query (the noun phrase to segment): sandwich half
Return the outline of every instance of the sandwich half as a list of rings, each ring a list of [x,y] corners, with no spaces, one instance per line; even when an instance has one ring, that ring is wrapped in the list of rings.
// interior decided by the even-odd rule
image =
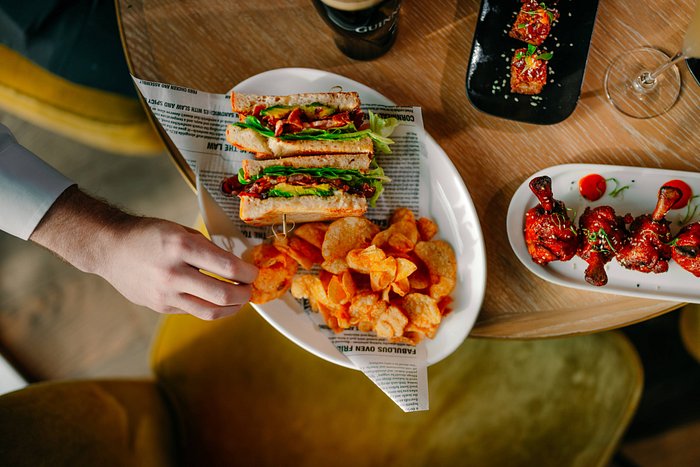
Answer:
[[[310,93],[282,96],[254,95],[232,92],[231,96],[232,108],[239,116],[240,121],[227,126],[226,136],[229,143],[241,150],[254,153],[257,159],[275,158],[309,154],[374,154],[374,145],[381,136],[374,133],[363,123],[363,113],[360,108],[360,100],[357,92]]]
[[[237,178],[223,182],[223,191],[229,194],[237,194],[240,199],[240,219],[251,225],[269,225],[282,223],[282,216],[286,214],[286,222],[298,223],[330,220],[350,216],[360,216],[366,212],[368,205],[373,205],[383,189],[382,183],[388,180],[367,154],[326,154],[309,156],[296,156],[272,160],[244,160]]]

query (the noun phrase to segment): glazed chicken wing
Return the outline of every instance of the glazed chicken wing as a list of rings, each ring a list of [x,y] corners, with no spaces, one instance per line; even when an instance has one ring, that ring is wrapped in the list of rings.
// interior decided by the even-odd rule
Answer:
[[[696,276],[700,278],[700,222],[696,222],[685,226],[681,229],[676,238],[672,250],[672,258],[684,269]]]
[[[669,227],[670,222],[665,219],[665,215],[682,195],[681,191],[673,187],[663,185],[659,191],[657,204],[654,212],[650,215],[646,214],[639,216],[633,220],[630,226],[630,235],[622,248],[617,252],[616,257],[620,264],[625,268],[647,273],[662,273],[668,271],[668,262],[672,255],[672,247],[668,244],[671,240],[671,235]]]
[[[630,215],[623,217],[617,216],[613,208],[609,206],[599,206],[592,209],[587,206],[579,221],[579,230],[580,242],[577,254],[588,263],[585,273],[585,281],[596,286],[604,286],[608,280],[604,265],[609,262],[622,247],[627,236],[625,225],[633,220]]]
[[[551,187],[551,178],[547,176],[535,177],[528,185],[539,201],[539,205],[527,211],[525,218],[524,236],[528,251],[532,258],[537,264],[544,265],[552,261],[566,261],[572,258],[576,253],[578,245],[578,236],[567,214],[564,203],[554,199]]]

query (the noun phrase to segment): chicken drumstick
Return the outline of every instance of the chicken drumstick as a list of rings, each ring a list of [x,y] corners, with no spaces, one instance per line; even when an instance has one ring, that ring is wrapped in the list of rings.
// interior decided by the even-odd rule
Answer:
[[[524,236],[528,251],[535,263],[543,265],[555,260],[566,261],[572,258],[576,253],[578,245],[578,239],[576,231],[568,217],[565,205],[562,201],[554,199],[551,187],[551,178],[547,176],[541,176],[533,179],[528,185],[539,201],[539,205],[527,211],[525,218]]]
[[[672,250],[672,258],[684,269],[696,276],[700,278],[700,222],[696,222],[685,226],[681,229],[676,238]]]
[[[629,214],[624,217],[617,216],[613,208],[609,206],[599,206],[592,209],[587,206],[579,221],[579,234],[581,239],[577,255],[589,264],[585,271],[585,281],[594,286],[604,286],[608,280],[604,265],[609,262],[622,247],[627,235],[625,224],[631,222],[632,218]]]
[[[668,244],[671,240],[671,235],[669,227],[670,222],[665,219],[665,215],[682,195],[681,191],[673,187],[663,185],[659,191],[657,204],[655,209],[651,215],[645,214],[639,216],[633,220],[630,226],[630,236],[624,246],[617,252],[616,257],[620,264],[625,268],[647,273],[651,272],[662,273],[668,271],[668,261],[672,255],[672,248]]]

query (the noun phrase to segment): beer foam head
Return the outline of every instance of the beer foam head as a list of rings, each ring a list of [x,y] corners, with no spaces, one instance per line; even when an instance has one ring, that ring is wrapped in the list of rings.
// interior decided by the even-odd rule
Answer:
[[[345,11],[356,11],[361,10],[372,7],[377,4],[381,3],[382,0],[321,0],[321,2],[332,8]]]

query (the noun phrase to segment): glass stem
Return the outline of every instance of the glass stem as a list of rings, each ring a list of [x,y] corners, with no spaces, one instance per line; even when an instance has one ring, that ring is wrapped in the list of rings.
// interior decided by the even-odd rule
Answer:
[[[685,54],[682,52],[678,52],[666,63],[662,65],[652,72],[650,73],[646,73],[642,76],[645,83],[650,84],[654,82],[658,76],[664,72],[669,68],[674,65],[679,61],[685,58]]]

